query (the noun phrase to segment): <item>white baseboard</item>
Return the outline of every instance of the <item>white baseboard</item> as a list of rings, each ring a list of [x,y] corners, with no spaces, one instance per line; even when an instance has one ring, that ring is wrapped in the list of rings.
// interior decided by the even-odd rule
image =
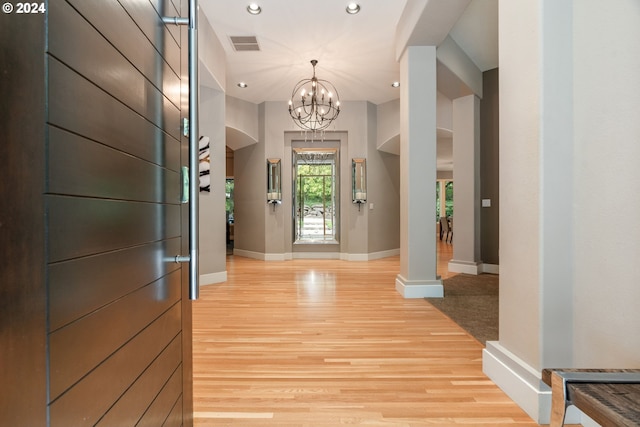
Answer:
[[[369,255],[365,253],[361,254],[343,254],[345,253],[341,254],[341,258],[342,260],[358,262],[368,261],[369,259]]]
[[[474,262],[462,261],[452,259],[448,264],[448,268],[449,272],[470,274],[473,275],[479,275],[482,271],[482,267],[481,263]]]
[[[448,271],[456,273],[462,273],[474,275],[478,275],[484,273],[495,274],[499,274],[499,265],[463,261],[451,260],[448,264]]]
[[[394,256],[399,256],[400,252],[400,248],[389,250],[384,251],[369,253],[368,256],[368,260],[374,260],[381,259]]]
[[[288,258],[286,258],[286,254],[282,253],[267,253],[265,254],[264,255],[264,260],[267,261],[284,261]]]
[[[341,253],[337,252],[293,252],[293,259],[343,259]]]
[[[219,283],[227,282],[227,272],[225,271],[223,272],[212,273],[201,275],[199,276],[200,284],[203,286]]]
[[[496,341],[488,341],[483,352],[483,372],[497,385],[538,424],[549,424],[551,408],[551,389],[541,381],[541,373],[531,367]],[[579,424],[581,420],[581,412],[574,407],[568,407],[564,423],[571,424]]]
[[[494,274],[499,275],[499,265],[493,264],[489,264],[483,263],[481,266],[481,271],[484,273]]]
[[[240,249],[233,248],[233,255],[236,255],[248,258],[260,260],[265,260],[265,254],[263,253],[256,252]]]
[[[266,254],[238,249],[234,249],[234,255],[255,259],[267,261],[283,261],[295,259],[338,259],[347,261],[360,262],[385,258],[399,255],[400,250],[396,249],[371,253],[357,253],[353,254],[337,252],[300,252],[278,253],[268,253]]]
[[[442,281],[440,279],[430,280],[411,281],[406,279],[399,274],[396,276],[396,290],[405,298],[418,298],[433,297],[440,298],[444,296]]]

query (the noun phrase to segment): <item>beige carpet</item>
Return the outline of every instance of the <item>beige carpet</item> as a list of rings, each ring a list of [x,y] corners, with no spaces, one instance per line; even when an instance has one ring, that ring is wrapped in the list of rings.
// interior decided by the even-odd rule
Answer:
[[[472,275],[464,274],[459,274],[443,280],[444,292],[444,298],[424,298],[430,303],[454,321],[484,345],[487,341],[498,340],[498,304],[499,276],[491,274]]]

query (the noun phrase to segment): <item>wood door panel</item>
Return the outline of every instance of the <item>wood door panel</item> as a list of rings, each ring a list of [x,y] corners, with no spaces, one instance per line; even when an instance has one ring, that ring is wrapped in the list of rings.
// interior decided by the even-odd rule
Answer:
[[[180,427],[184,425],[183,422],[183,406],[184,408],[183,395],[176,403],[174,407],[164,423],[161,427]]]
[[[179,334],[135,382],[109,410],[96,426],[100,427],[127,426],[132,426],[137,424],[156,397],[157,393],[180,366],[182,338]]]
[[[51,124],[166,168],[178,171],[180,167],[180,150],[178,137],[170,135],[133,110],[54,58],[49,57],[48,64],[50,78],[49,89],[49,107],[48,119]],[[178,130],[179,123],[172,125]]]
[[[49,2],[49,14],[48,147],[49,173],[45,203],[48,233],[48,268],[50,292],[49,371],[50,418],[52,426],[93,425],[100,420],[130,419],[169,417],[182,393],[183,339],[183,268],[172,261],[182,247],[181,152],[182,54],[180,46],[151,4],[69,0]],[[180,383],[177,392],[169,385]]]
[[[48,205],[49,241],[49,255],[51,263],[100,253],[176,237],[180,235],[180,205],[167,205],[111,200],[56,196],[47,197]]]
[[[178,172],[169,170],[65,131],[51,127],[49,131],[50,150],[49,161],[49,192],[56,194],[97,197],[109,199],[131,200],[160,203],[180,203],[181,191],[181,178]]]
[[[0,14],[0,92],[4,96],[0,108],[4,125],[0,156],[5,161],[0,173],[0,188],[3,194],[0,211],[0,333],[0,424],[15,426],[70,426],[93,425],[104,417],[158,420],[158,424],[191,425],[190,401],[182,398],[191,394],[190,305],[186,296],[185,268],[169,259],[184,252],[183,219],[185,206],[180,203],[180,168],[186,161],[181,117],[187,117],[186,50],[181,45],[182,29],[161,23],[159,8],[176,8],[165,0],[150,2],[85,0],[54,0],[44,3],[46,10],[31,14]],[[125,402],[136,402],[136,409],[131,414]],[[184,2],[178,3],[184,15]]]
[[[159,16],[166,16],[171,17],[178,16],[187,17],[187,12],[181,15],[179,11],[180,9],[180,0],[173,1],[171,0],[149,0],[149,2],[153,7],[158,15]],[[176,42],[178,46],[182,45],[180,33],[182,29],[178,26],[172,25],[167,25],[166,28]],[[131,5],[135,3],[136,7],[140,3],[135,0],[122,0],[121,2],[125,8],[129,11],[136,21],[138,21],[135,11],[132,11]]]
[[[178,27],[174,25],[164,25],[161,21],[161,17],[166,16],[179,16],[174,7],[155,9],[152,2],[142,2],[135,0],[121,0],[119,2],[151,43],[164,59],[177,76],[180,72],[180,46],[179,39],[172,34],[172,30],[177,34]]]
[[[153,427],[162,426],[171,414],[173,408],[181,398],[182,388],[182,370],[178,368],[174,372],[145,414],[136,427]]]
[[[180,299],[180,270],[171,274],[124,297],[50,334],[49,338],[50,370],[50,393],[53,399],[62,393],[151,323]]]
[[[69,261],[52,264],[48,267],[49,285],[49,331],[52,332],[156,280],[181,268],[173,261],[168,259],[164,261],[158,258],[158,254],[164,254],[168,257],[180,253],[180,238],[166,240],[114,251],[94,256],[80,258]]]
[[[50,407],[51,427],[60,427],[93,425],[101,419],[105,413],[112,419],[137,419],[141,418],[140,409],[130,412],[131,407],[119,405],[121,398],[130,399],[134,398],[138,407],[142,406],[144,412],[163,385],[179,364],[179,346],[181,342],[180,329],[180,304],[176,304],[130,341],[93,370],[73,387],[53,402]],[[159,379],[165,374],[165,379],[156,385],[157,381],[142,381],[150,374],[159,375]],[[112,426],[136,425],[134,423],[102,424]],[[148,389],[142,390],[137,385],[141,380]],[[135,390],[135,397],[130,396]],[[176,356],[176,344],[178,348]]]
[[[177,108],[180,104],[179,92],[171,89],[179,86],[179,47],[171,36],[165,41],[165,27],[149,3],[141,2],[136,2],[144,7],[137,17],[148,30],[155,29],[155,31],[142,32],[137,22],[131,19],[119,2],[92,1],[82,0],[69,0],[70,4],[88,21],[97,29],[99,33],[157,88],[162,91]],[[165,47],[169,49],[170,56],[164,56],[160,53]]]
[[[162,128],[176,138],[179,138],[179,108],[168,100],[161,91],[157,88],[99,33],[70,6],[64,1],[51,2],[49,13],[49,25],[50,31],[49,48],[50,54],[107,92],[156,125]],[[164,88],[168,91],[178,91],[175,86]]]

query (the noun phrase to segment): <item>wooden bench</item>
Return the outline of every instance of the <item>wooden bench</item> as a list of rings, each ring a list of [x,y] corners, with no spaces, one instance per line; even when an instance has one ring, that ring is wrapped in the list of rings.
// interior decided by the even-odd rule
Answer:
[[[585,369],[545,369],[542,373],[542,381],[552,388],[551,427],[560,427],[564,425],[565,412],[567,407],[573,405],[604,427],[640,426],[640,370],[607,370]]]

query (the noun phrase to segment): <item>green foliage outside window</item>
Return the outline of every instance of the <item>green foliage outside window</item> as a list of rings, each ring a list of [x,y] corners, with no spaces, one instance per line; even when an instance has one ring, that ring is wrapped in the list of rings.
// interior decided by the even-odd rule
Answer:
[[[445,185],[445,211],[446,209],[445,215],[440,215],[440,205],[441,207],[440,198],[440,186],[438,182],[436,182],[436,221],[438,221],[441,216],[453,217],[453,181],[448,181]]]
[[[234,179],[227,179],[225,185],[225,196],[226,194],[225,202],[226,218],[233,218],[234,204],[233,194],[234,188]]]
[[[302,189],[305,205],[310,206],[316,204],[322,204],[324,199],[324,203],[331,203],[332,181],[332,165],[298,165],[298,175]]]

